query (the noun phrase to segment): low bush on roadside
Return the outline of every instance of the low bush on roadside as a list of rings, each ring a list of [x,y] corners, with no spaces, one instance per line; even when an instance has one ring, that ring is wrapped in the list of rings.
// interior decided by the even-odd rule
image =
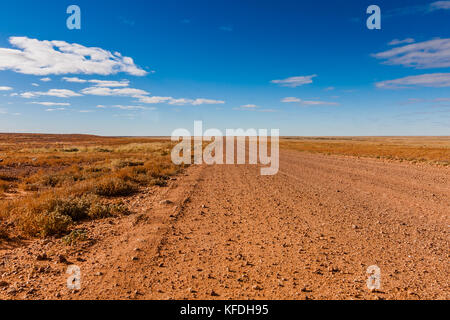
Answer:
[[[77,229],[72,231],[67,235],[62,238],[62,240],[63,242],[68,245],[72,245],[79,242],[88,240],[87,239],[87,233],[85,229]]]
[[[100,219],[110,217],[112,216],[127,215],[130,213],[128,209],[123,203],[113,204],[107,204],[96,202],[90,208],[88,214],[90,219]]]
[[[53,193],[47,193],[30,198],[25,201],[20,203],[16,200],[9,203],[7,207],[3,206],[2,210],[7,210],[10,217],[15,220],[19,229],[26,235],[37,237],[60,236],[65,235],[73,224],[80,221],[98,219],[113,216],[128,214],[128,211],[124,205],[105,203],[98,197],[93,195],[80,197],[58,195]]]
[[[133,194],[138,191],[138,187],[132,183],[116,177],[108,177],[103,179],[102,179],[95,183],[93,190],[94,194],[101,196],[110,197],[128,196]]]
[[[87,212],[90,206],[89,200],[85,199],[64,198],[52,193],[47,193],[27,199],[20,204],[15,201],[11,204],[11,215],[18,220],[18,225],[22,232],[31,236],[38,236],[43,237],[55,235],[61,235],[65,233],[71,224],[75,221],[79,221],[87,217]]]
[[[73,223],[72,219],[68,216],[63,215],[54,210],[50,212],[46,211],[39,214],[35,214],[32,216],[29,214],[24,215],[21,221],[22,230],[28,235],[41,237],[54,236],[52,235],[58,236],[62,235],[67,232],[69,226]]]

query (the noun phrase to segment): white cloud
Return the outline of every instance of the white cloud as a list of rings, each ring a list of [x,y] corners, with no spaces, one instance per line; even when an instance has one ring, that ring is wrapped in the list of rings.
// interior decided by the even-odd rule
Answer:
[[[256,112],[267,113],[278,112],[278,110],[272,109],[260,109],[260,107],[253,105],[245,105],[247,106],[242,106],[238,108],[233,108],[233,110],[242,111],[249,111]],[[253,107],[248,107],[251,106]]]
[[[157,104],[164,103],[168,102],[174,98],[169,97],[165,97],[153,96],[150,97],[144,96],[143,97],[139,97],[139,101],[143,103],[150,104]]]
[[[294,97],[285,97],[287,98],[283,98],[281,101],[281,102],[286,103],[293,103],[300,102],[301,100],[301,99]]]
[[[30,84],[35,87],[39,87],[39,84],[35,83]]]
[[[418,69],[439,68],[450,67],[450,38],[444,39],[436,39],[404,46],[396,48],[383,52],[372,55],[376,58],[385,60],[384,64],[395,65],[401,65],[407,67],[413,67]]]
[[[20,113],[9,113],[8,110],[4,108],[0,108],[0,114],[7,115],[19,116],[22,114]]]
[[[67,109],[64,108],[51,108],[49,109],[44,110],[47,112],[59,111],[63,111]]]
[[[322,106],[322,105],[337,106],[341,104],[335,102],[317,101],[307,100],[303,100],[302,99],[301,104],[309,106]]]
[[[67,82],[78,83],[91,83],[98,87],[128,87],[129,85],[129,81],[127,80],[116,81],[108,80],[89,80],[81,79],[77,77],[63,77],[62,80]]]
[[[187,105],[187,104],[196,106],[199,105],[207,104],[211,105],[216,104],[223,104],[226,102],[225,101],[209,99],[200,98],[196,99],[176,98],[171,97],[147,96],[143,96],[139,97],[136,98],[139,98],[139,102],[149,104],[154,104],[167,103],[171,105]]]
[[[450,98],[437,98],[433,100],[436,102],[450,102]]]
[[[4,86],[0,86],[0,91],[10,91],[14,89],[12,87]]]
[[[31,104],[35,104],[49,107],[52,106],[70,106],[70,103],[63,103],[47,102],[31,102]]]
[[[413,43],[416,41],[412,38],[408,38],[401,40],[399,39],[395,39],[389,42],[388,45],[393,46],[403,44],[408,44]]]
[[[296,76],[281,80],[272,80],[271,83],[278,84],[281,86],[286,87],[296,87],[304,85],[313,83],[312,77],[313,78],[318,76],[316,75],[311,75],[309,76]]]
[[[237,108],[233,108],[233,110],[244,111],[260,112],[264,113],[277,112],[277,110],[273,109],[261,109],[261,107],[254,104],[246,104],[248,105],[243,105]]]
[[[41,78],[40,81],[44,82],[48,82],[52,81],[52,79],[48,77],[44,77],[46,78]],[[1,52],[2,48],[0,48],[0,58],[1,56]],[[1,64],[0,66],[0,71],[1,69]]]
[[[111,106],[111,108],[115,108],[123,110],[145,110],[149,109],[147,107],[139,106],[131,106],[117,105],[113,105],[115,106]]]
[[[441,10],[439,9],[446,10],[450,10],[450,1],[437,1],[430,4],[430,10]]]
[[[199,98],[200,99],[196,99],[191,102],[188,102],[195,106],[197,105],[201,105],[205,104],[209,105],[218,104],[225,104],[225,101],[209,99]]]
[[[390,18],[400,16],[412,15],[417,14],[429,14],[434,12],[438,10],[446,10],[450,9],[450,1],[435,1],[435,2],[424,4],[413,5],[405,7],[401,7],[386,11],[383,15],[384,18]]]
[[[179,106],[189,104],[191,100],[185,98],[181,98],[175,99],[176,98],[171,98],[168,103],[172,105],[181,105]]]
[[[128,87],[129,85],[129,81],[127,80],[116,81],[100,80],[89,80],[90,83],[94,83],[96,86],[103,87]]]
[[[299,98],[293,97],[289,97],[282,99],[281,102],[288,103],[298,103],[303,105],[312,106],[318,106],[322,105],[337,106],[341,104],[334,102],[329,102],[317,100],[303,100]]]
[[[87,95],[108,96],[121,96],[136,97],[146,96],[150,94],[144,90],[131,88],[119,88],[113,89],[106,87],[88,87],[90,88],[86,88],[81,91],[82,93]]]
[[[62,80],[67,82],[76,83],[86,83],[87,81],[88,80],[81,79],[77,77],[63,77]]]
[[[98,105],[97,104],[97,108],[103,109],[112,108],[124,110],[156,110],[158,109],[153,107],[135,106],[117,105],[110,106]]]
[[[116,114],[112,115],[115,117],[119,117],[126,118],[130,120],[135,120],[136,116],[136,114],[134,113],[128,113],[126,114]]]
[[[64,41],[42,41],[25,37],[9,37],[10,44],[19,49],[4,48],[0,48],[0,70],[11,70],[18,73],[37,75],[64,74],[92,74],[107,75],[116,74],[122,72],[137,76],[145,76],[147,72],[135,65],[132,58],[123,56],[119,52],[112,53],[104,49],[93,47],[88,47],[78,44],[70,44]]]
[[[420,104],[433,103],[437,103],[436,107],[437,106],[442,106],[441,103],[443,103],[450,102],[450,98],[436,98],[432,99],[414,98],[410,98],[405,101],[399,103],[399,105],[405,105]]]
[[[426,74],[415,76],[410,76],[398,79],[383,81],[376,83],[376,87],[386,89],[396,89],[416,87],[450,87],[450,73],[435,73],[433,74]]]
[[[71,90],[63,89],[52,89],[46,92],[25,92],[20,95],[24,98],[33,98],[41,96],[50,96],[62,98],[77,97],[82,95]]]

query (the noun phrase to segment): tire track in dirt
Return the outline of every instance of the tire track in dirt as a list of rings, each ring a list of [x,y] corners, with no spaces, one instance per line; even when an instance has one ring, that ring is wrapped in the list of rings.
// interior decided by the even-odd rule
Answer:
[[[85,284],[86,292],[81,292],[80,299],[140,299],[152,284],[154,277],[153,271],[157,268],[159,258],[172,228],[172,223],[183,211],[186,204],[196,189],[197,183],[201,179],[202,167],[192,167],[185,176],[180,178],[161,193],[157,193],[149,202],[151,205],[146,212],[136,217],[126,225],[122,224],[123,233],[119,244],[116,239],[112,238],[117,243],[110,246],[112,258],[101,260],[109,262],[109,266],[104,269],[104,274],[96,281],[92,281]],[[100,247],[95,254],[104,250]],[[92,275],[92,271],[87,273]]]
[[[448,168],[298,152],[281,149],[279,175],[262,177],[258,166],[238,165],[194,166],[188,169],[187,174],[171,181],[168,188],[153,188],[133,197],[129,203],[135,213],[131,216],[90,222],[86,225],[95,242],[70,249],[59,241],[35,240],[27,246],[1,250],[0,270],[4,281],[19,290],[15,293],[0,289],[0,298],[31,299],[370,299],[448,299],[449,226],[450,172]],[[82,272],[82,290],[73,292],[66,289],[66,265],[58,262],[58,256],[62,252],[70,262],[78,265]],[[381,290],[372,293],[366,288],[367,268],[377,264],[381,270]],[[36,261],[36,255],[45,251],[50,259],[46,261]]]
[[[113,218],[90,222],[84,225],[93,240],[85,243],[79,243],[71,247],[66,245],[60,240],[34,240],[28,245],[9,250],[0,248],[0,279],[8,285],[0,289],[0,299],[139,299],[143,292],[147,292],[152,271],[156,269],[160,250],[164,245],[167,235],[171,229],[171,222],[178,213],[182,211],[186,200],[193,193],[202,173],[202,167],[192,167],[187,170],[188,174],[175,178],[167,188],[152,187],[126,201],[134,214],[125,217]],[[81,271],[81,290],[68,290],[66,269],[70,263],[79,267]],[[62,255],[67,259],[67,263],[58,262],[58,255]],[[35,257],[44,253],[49,259],[39,260]]]
[[[420,167],[409,164],[387,163],[377,160],[307,154],[282,150],[280,174],[267,177],[261,176],[258,167],[245,165],[226,165],[206,167],[201,181],[183,213],[175,223],[162,250],[156,280],[144,298],[159,299],[402,299],[448,298],[448,258],[449,192],[447,187],[450,181],[449,170],[444,168]],[[367,267],[371,265],[379,265],[382,273],[382,287],[379,292],[369,292],[366,287]],[[421,191],[417,178],[421,178],[425,186]]]

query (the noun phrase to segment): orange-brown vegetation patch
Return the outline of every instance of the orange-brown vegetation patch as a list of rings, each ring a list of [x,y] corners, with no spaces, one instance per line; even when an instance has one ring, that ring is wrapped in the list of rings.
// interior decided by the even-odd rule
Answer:
[[[418,162],[426,162],[445,166],[450,165],[450,137],[343,137],[329,138],[325,137],[319,138],[295,137],[297,138],[285,138],[281,140],[281,148],[303,151],[330,154],[334,154],[361,157],[365,157],[405,161]]]
[[[0,239],[6,238],[9,234],[35,237],[58,236],[67,234],[76,223],[84,220],[101,218],[128,213],[128,209],[121,203],[124,198],[132,195],[149,186],[165,186],[168,179],[182,171],[184,167],[176,166],[170,160],[171,141],[160,138],[121,138],[73,135],[9,134],[0,134]]]

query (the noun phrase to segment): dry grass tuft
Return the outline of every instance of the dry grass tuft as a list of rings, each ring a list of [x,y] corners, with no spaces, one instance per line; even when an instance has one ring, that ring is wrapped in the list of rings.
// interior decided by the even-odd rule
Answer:
[[[11,187],[10,183],[4,181],[0,181],[0,193],[3,193],[8,191]]]
[[[93,190],[96,195],[108,197],[116,197],[129,196],[139,191],[138,186],[132,183],[118,177],[107,177],[95,183]]]
[[[65,136],[52,135],[0,134],[0,152],[2,161],[0,165],[0,219],[11,222],[15,227],[8,231],[34,237],[59,236],[66,235],[79,221],[129,214],[128,208],[120,202],[119,197],[128,197],[149,186],[165,186],[169,177],[182,171],[185,167],[173,165],[170,159],[171,142],[159,139],[141,138],[104,138],[92,136],[71,135]]]
[[[4,240],[8,240],[9,238],[9,234],[7,229],[6,226],[4,226],[0,221],[0,241]]]
[[[82,197],[70,196],[65,196],[51,192],[50,192],[23,199],[9,202],[1,209],[8,211],[9,218],[13,220],[24,234],[29,236],[36,237],[59,236],[66,234],[71,226],[78,222],[87,220],[100,219],[129,213],[128,209],[122,204],[111,204],[94,195],[86,195]]]
[[[87,231],[84,229],[77,229],[72,231],[67,235],[62,238],[63,242],[67,244],[68,245],[72,245],[87,240]]]

